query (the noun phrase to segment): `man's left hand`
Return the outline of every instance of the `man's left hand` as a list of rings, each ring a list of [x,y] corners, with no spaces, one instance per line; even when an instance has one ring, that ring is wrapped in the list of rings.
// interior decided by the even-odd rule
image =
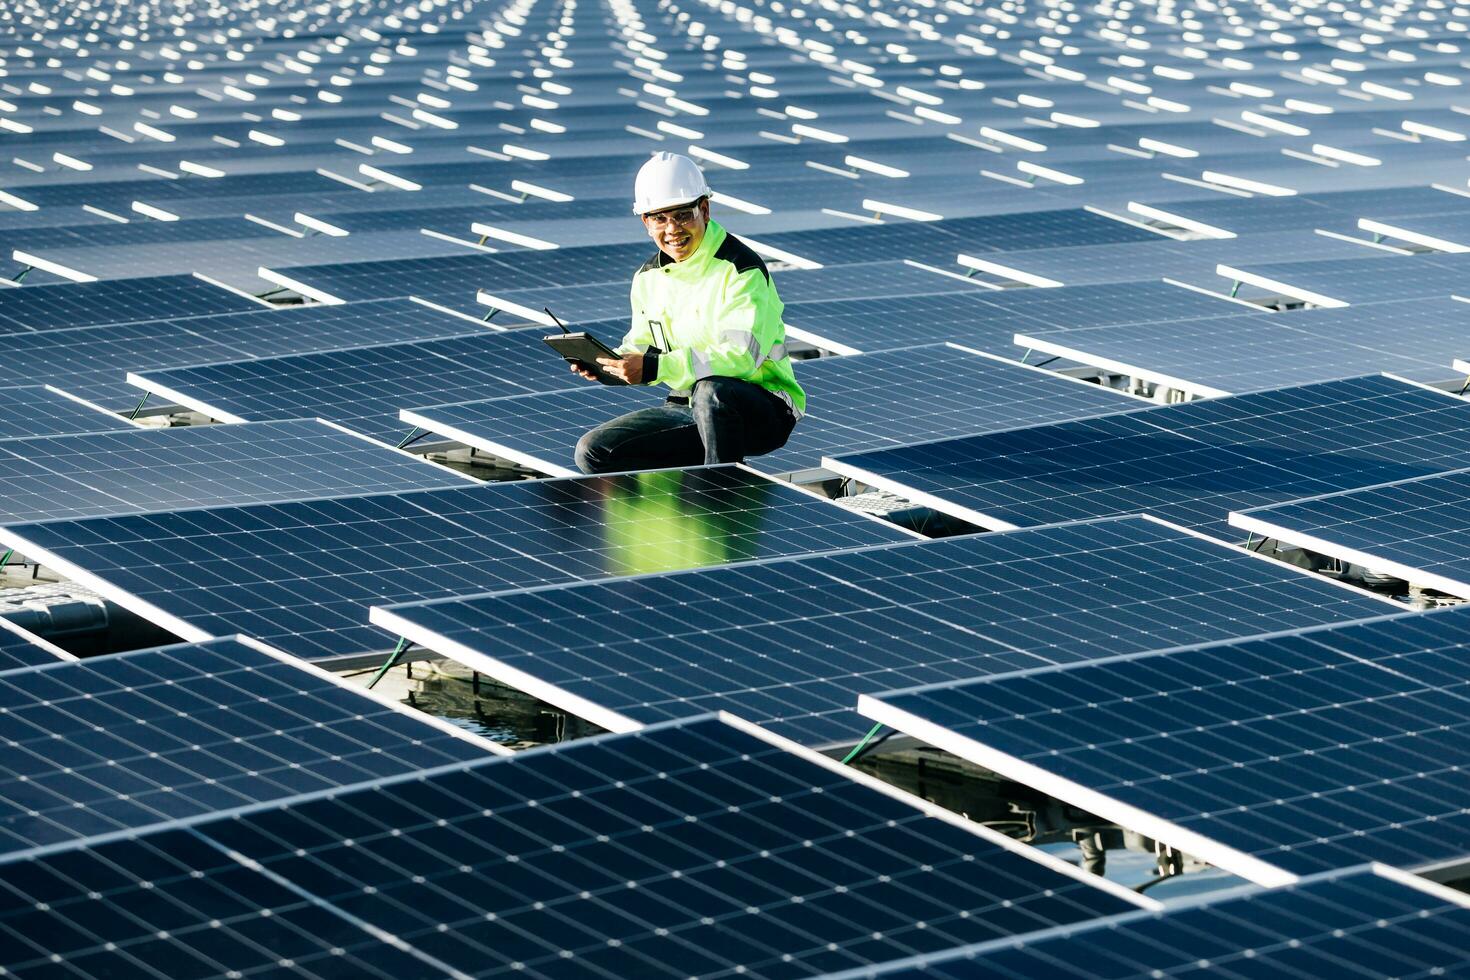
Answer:
[[[627,354],[620,359],[598,358],[598,362],[602,367],[605,373],[621,380],[630,385],[642,384],[644,380],[643,376],[644,354],[634,352]]]

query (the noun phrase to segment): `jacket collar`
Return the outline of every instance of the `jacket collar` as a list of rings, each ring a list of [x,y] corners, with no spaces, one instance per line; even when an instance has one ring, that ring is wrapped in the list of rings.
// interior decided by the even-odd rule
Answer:
[[[704,236],[699,246],[691,256],[682,262],[675,262],[660,249],[658,264],[660,268],[670,268],[681,273],[698,274],[704,271],[727,236],[725,229],[712,218],[707,225]]]

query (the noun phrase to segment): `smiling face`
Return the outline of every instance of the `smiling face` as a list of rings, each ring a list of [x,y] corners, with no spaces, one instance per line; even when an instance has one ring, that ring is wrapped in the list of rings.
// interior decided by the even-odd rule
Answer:
[[[694,203],[643,215],[643,222],[650,237],[662,252],[675,262],[683,261],[693,255],[698,248],[706,232],[709,220],[709,203],[706,197]]]

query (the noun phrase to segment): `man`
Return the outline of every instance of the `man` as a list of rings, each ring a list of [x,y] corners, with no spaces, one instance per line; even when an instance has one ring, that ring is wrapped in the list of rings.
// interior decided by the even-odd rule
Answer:
[[[599,358],[602,370],[630,384],[666,384],[672,391],[664,405],[626,414],[592,429],[577,443],[575,462],[586,474],[736,461],[782,447],[805,408],[805,394],[797,382],[784,343],[783,307],[762,258],[709,217],[709,188],[701,171],[689,157],[661,151],[644,164],[636,177],[634,210],[659,250],[636,272],[631,291],[632,327],[617,350],[619,359]],[[573,365],[572,370],[594,381],[596,375],[584,365]]]

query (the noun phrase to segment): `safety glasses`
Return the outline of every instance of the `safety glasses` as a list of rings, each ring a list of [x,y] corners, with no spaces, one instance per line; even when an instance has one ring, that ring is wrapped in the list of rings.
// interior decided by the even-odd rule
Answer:
[[[645,223],[654,228],[664,228],[671,224],[686,225],[691,224],[701,212],[697,204],[680,208],[647,214],[642,217]]]

